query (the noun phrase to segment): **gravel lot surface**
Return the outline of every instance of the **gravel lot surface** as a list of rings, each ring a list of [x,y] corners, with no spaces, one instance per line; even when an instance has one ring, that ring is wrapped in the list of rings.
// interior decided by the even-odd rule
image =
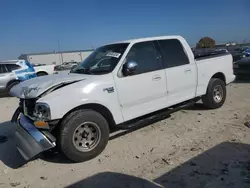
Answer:
[[[200,103],[191,108],[174,113],[170,117],[151,124],[143,128],[128,133],[120,132],[113,133],[109,143],[104,152],[96,158],[87,162],[75,164],[68,161],[57,153],[31,161],[27,165],[15,148],[13,137],[15,126],[9,122],[10,119],[18,103],[18,99],[6,97],[0,98],[0,135],[4,135],[8,136],[8,141],[0,144],[0,187],[30,187],[34,188],[43,187],[49,188],[50,187],[108,187],[113,188],[117,187],[136,188],[148,187],[153,188],[161,187],[174,188],[184,187],[227,188],[232,187],[239,188],[250,187],[250,128],[244,125],[245,122],[250,121],[250,83],[234,83],[228,86],[228,94],[226,102],[222,108],[215,110],[205,110]]]

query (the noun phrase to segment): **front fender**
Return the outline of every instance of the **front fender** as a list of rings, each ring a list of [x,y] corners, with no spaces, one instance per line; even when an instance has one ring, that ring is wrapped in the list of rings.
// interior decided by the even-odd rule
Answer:
[[[71,110],[83,105],[92,104],[99,104],[107,108],[111,113],[116,124],[123,123],[123,117],[121,111],[117,94],[115,91],[111,91],[106,88],[112,84],[98,84],[90,83],[83,86],[81,82],[78,82],[64,87],[52,92],[45,96],[39,99],[37,102],[42,102],[46,103],[50,106],[51,114],[51,119],[53,120],[60,119],[66,115]]]

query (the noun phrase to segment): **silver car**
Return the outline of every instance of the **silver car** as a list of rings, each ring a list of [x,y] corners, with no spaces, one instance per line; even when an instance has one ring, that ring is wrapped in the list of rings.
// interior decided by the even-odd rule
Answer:
[[[4,61],[0,62],[0,92],[8,92],[12,87],[20,82],[37,76],[34,69],[32,65],[28,62],[24,60],[13,60],[11,61]]]

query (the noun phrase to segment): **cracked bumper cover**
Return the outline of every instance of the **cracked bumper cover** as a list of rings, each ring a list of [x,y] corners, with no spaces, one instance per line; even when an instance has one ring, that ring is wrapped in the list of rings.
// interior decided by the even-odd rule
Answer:
[[[55,142],[50,140],[41,132],[33,125],[33,122],[22,114],[21,114],[20,118],[17,121],[17,125],[15,135],[16,146],[21,155],[23,156],[25,160],[29,160],[33,158],[42,152],[50,149],[56,146]]]

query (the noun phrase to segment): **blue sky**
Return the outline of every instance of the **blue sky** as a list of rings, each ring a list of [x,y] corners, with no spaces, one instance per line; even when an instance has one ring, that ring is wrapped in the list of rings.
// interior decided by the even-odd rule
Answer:
[[[250,0],[244,0],[171,0],[127,0],[123,1],[115,0],[93,0],[89,1],[77,0],[0,0],[0,22],[1,26],[0,37],[0,60],[11,59],[16,59],[19,55],[23,53],[44,52],[58,50],[58,39],[60,46],[60,50],[69,50],[86,49],[99,46],[103,44],[119,40],[149,36],[167,35],[176,34],[184,36],[192,46],[203,36],[211,36],[219,43],[231,41],[237,41],[241,42],[245,39],[250,40]]]

